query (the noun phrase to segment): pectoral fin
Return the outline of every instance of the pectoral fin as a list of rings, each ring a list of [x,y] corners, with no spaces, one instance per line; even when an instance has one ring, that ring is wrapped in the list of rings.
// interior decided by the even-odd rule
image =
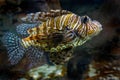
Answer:
[[[68,60],[69,61],[70,58],[72,57],[73,51],[71,48],[67,48],[59,52],[52,52],[49,54],[50,60],[53,64],[57,64],[57,65],[61,64],[65,64]]]
[[[49,41],[56,45],[62,42],[64,37],[64,34],[63,33],[55,32],[57,33],[53,33],[48,36],[48,40],[51,40]]]

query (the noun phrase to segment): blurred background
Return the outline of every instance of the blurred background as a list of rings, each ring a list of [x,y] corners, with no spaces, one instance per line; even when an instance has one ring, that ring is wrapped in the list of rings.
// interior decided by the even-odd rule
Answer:
[[[28,13],[31,13],[41,11],[48,11],[51,9],[63,9],[68,10],[81,16],[86,15],[87,15],[92,19],[99,21],[102,24],[103,28],[102,32],[98,35],[85,43],[84,45],[77,47],[75,51],[74,50],[75,56],[68,62],[67,69],[68,67],[68,72],[67,77],[60,79],[61,80],[110,80],[120,80],[120,1],[118,0],[0,0],[0,40],[1,38],[5,32],[10,31],[15,32],[16,25],[20,24],[19,20],[18,19]],[[6,49],[2,44],[1,40],[0,42],[0,80],[16,80],[17,75],[16,73],[12,73],[11,74],[10,69],[20,70],[18,69],[26,69],[27,67],[28,62],[26,62],[27,58],[25,58],[18,64],[14,66],[10,66],[10,64],[8,60]]]

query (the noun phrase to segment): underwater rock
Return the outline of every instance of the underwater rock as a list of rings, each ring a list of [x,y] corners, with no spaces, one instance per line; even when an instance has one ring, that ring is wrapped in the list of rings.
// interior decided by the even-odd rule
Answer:
[[[86,80],[120,80],[120,66],[119,61],[108,62],[110,63],[103,61],[105,62],[95,62],[91,63],[91,66],[93,67],[89,67],[89,73],[90,73],[88,77],[87,76]]]
[[[41,67],[34,68],[29,71],[28,70],[28,75],[29,77],[35,79],[33,80],[45,79],[43,80],[49,79],[53,79],[65,76],[66,74],[66,68],[64,66],[60,65],[55,65],[55,66],[44,64],[46,65],[39,66]]]

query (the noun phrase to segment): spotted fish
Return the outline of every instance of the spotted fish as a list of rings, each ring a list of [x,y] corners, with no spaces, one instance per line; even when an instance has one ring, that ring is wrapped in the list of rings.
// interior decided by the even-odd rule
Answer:
[[[77,46],[79,46],[83,44],[88,40],[99,33],[102,29],[102,25],[97,21],[96,20],[92,20],[87,16],[79,16],[69,11],[63,10],[52,10],[49,12],[41,12],[33,13],[29,14],[22,18],[21,19],[24,23],[17,26],[17,31],[20,36],[19,37],[14,34],[10,32],[9,32],[4,35],[2,40],[6,47],[7,47],[9,60],[10,60],[11,64],[17,64],[23,57],[27,51],[29,51],[29,55],[28,58],[31,57],[30,59],[34,61],[32,62],[35,63],[41,59],[41,57],[45,56],[45,52],[48,52],[47,56],[48,56],[50,62],[54,63],[55,64],[63,64],[69,60],[73,55],[73,49]]]

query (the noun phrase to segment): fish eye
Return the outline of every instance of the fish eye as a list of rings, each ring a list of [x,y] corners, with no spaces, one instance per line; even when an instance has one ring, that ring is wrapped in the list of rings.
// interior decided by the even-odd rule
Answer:
[[[83,23],[87,22],[88,18],[87,20],[87,17],[84,17],[83,22]]]
[[[85,24],[86,23],[91,19],[87,16],[82,16],[81,18],[81,22]]]

